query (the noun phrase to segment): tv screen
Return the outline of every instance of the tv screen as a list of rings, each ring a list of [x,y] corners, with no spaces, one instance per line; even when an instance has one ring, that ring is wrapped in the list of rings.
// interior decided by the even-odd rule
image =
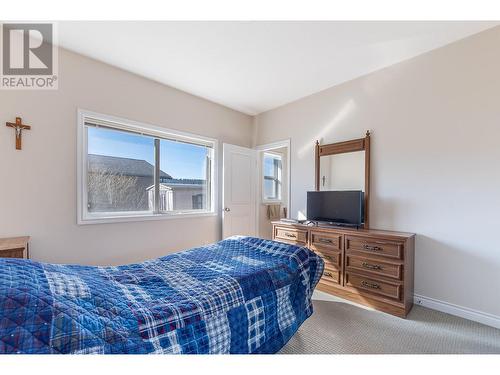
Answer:
[[[325,222],[344,225],[360,226],[363,222],[363,205],[364,197],[362,191],[316,191],[307,193],[307,219],[313,221]]]

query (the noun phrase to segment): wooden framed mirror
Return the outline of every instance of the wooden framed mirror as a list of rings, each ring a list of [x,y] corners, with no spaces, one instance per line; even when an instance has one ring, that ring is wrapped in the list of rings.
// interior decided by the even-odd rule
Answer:
[[[340,142],[321,145],[316,140],[315,153],[315,190],[362,190],[364,193],[364,223],[362,227],[365,229],[369,229],[369,210],[370,188],[370,131],[367,131],[365,137],[357,139]],[[342,178],[335,177],[335,173],[342,174]]]

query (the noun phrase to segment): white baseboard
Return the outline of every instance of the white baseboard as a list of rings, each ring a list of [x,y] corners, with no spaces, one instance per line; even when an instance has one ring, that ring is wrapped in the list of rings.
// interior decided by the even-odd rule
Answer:
[[[479,311],[431,298],[415,294],[414,297],[414,303],[431,309],[439,311],[470,320],[500,329],[500,317],[487,313]]]

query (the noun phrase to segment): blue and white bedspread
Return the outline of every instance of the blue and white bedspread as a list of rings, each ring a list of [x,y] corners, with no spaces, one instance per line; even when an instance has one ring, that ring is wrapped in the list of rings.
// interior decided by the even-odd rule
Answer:
[[[0,353],[273,353],[278,352],[312,313],[311,295],[323,271],[323,261],[308,249],[261,239],[237,236],[210,245],[185,251],[142,263],[115,267],[101,267],[49,264],[19,259],[0,259]]]

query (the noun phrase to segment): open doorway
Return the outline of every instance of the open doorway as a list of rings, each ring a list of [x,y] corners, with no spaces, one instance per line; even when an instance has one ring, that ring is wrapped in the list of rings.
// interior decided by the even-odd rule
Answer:
[[[256,210],[257,228],[258,236],[261,238],[272,239],[272,221],[276,221],[282,218],[288,218],[290,210],[290,139],[256,147],[258,169]]]

